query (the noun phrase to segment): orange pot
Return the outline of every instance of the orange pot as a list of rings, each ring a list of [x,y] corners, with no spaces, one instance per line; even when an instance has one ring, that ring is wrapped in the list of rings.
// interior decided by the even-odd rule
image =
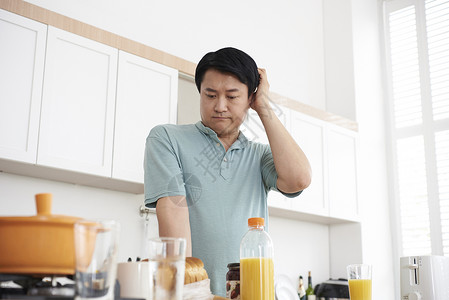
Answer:
[[[75,274],[74,224],[81,218],[51,214],[52,194],[36,194],[36,201],[37,215],[26,217],[0,217],[0,273],[17,274],[64,275]],[[93,241],[88,243],[93,250],[95,240],[95,236]]]

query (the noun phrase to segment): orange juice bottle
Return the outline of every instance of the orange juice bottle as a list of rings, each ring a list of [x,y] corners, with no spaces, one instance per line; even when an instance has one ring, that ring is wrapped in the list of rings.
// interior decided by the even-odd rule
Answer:
[[[249,230],[242,239],[240,246],[240,290],[241,300],[274,300],[275,295],[274,288],[274,275],[273,252],[273,244],[271,238],[264,229],[264,218],[249,218],[248,223]]]

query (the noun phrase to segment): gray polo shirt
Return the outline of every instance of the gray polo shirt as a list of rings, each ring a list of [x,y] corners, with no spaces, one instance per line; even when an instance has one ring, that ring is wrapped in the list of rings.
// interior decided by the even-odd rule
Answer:
[[[239,249],[241,239],[247,230],[247,219],[251,217],[264,217],[268,226],[267,194],[269,190],[277,190],[276,185],[277,177],[270,146],[249,141],[241,132],[238,138],[226,152],[214,131],[199,122],[191,125],[160,125],[153,128],[146,140],[145,160],[144,164],[145,176],[145,204],[149,207],[155,207],[157,200],[162,197],[180,195],[186,196],[189,213],[192,242],[192,255],[201,259],[211,280],[211,290],[215,295],[225,296],[227,263],[239,262]],[[300,194],[285,194],[291,198]]]

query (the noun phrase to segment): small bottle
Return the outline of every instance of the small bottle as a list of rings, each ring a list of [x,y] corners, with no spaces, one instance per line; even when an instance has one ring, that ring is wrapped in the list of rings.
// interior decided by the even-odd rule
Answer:
[[[275,300],[274,281],[273,246],[272,241],[268,233],[264,231],[264,218],[249,218],[248,223],[249,230],[242,239],[240,246],[240,292],[242,300]]]
[[[308,273],[308,287],[306,291],[306,300],[316,300],[316,295],[315,297],[314,290],[312,285],[312,281],[311,272],[310,270]]]
[[[301,276],[299,276],[299,280],[298,295],[300,300],[305,300],[305,294],[306,294],[303,282],[303,277]]]
[[[237,300],[240,300],[240,263],[229,263],[227,266],[229,270],[228,271],[226,275],[226,298]]]

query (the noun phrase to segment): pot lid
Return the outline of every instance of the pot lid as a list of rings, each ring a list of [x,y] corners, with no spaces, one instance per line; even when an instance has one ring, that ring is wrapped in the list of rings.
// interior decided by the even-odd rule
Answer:
[[[54,215],[51,213],[52,205],[52,193],[42,193],[40,194],[36,194],[35,197],[37,215],[33,216],[18,216],[4,217],[0,217],[0,222],[18,222],[45,223],[68,224],[73,225],[77,221],[82,219],[78,217],[59,215]]]

